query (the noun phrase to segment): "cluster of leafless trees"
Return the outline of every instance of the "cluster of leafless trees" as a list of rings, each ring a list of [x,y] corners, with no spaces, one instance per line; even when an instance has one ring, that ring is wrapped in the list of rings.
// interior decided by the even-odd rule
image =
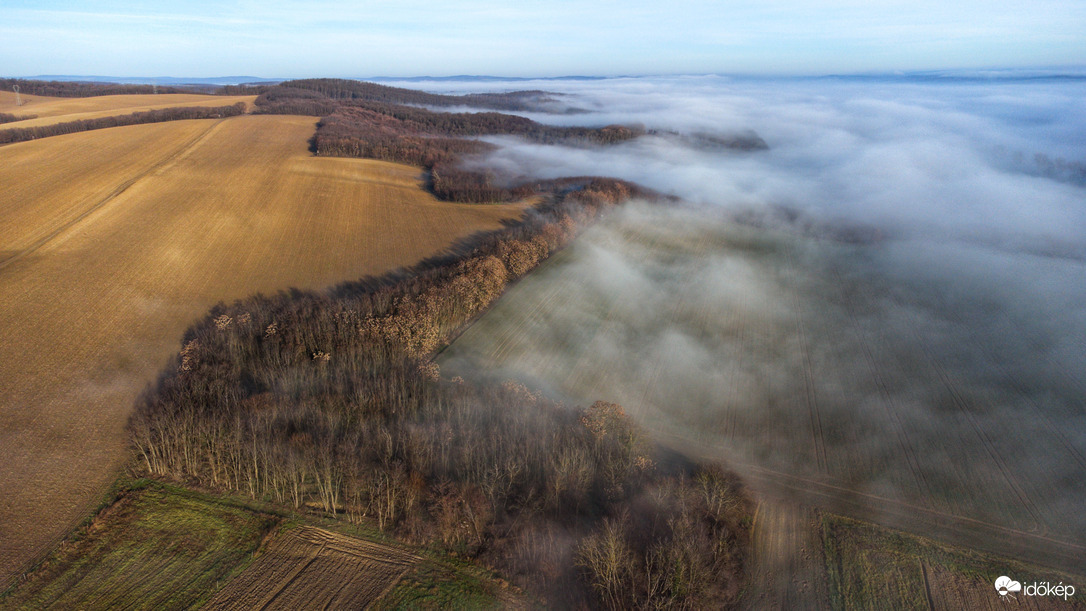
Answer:
[[[334,112],[340,106],[336,101],[319,92],[301,88],[279,86],[267,87],[256,99],[254,112],[262,114],[290,114],[316,116],[325,116]]]
[[[1041,153],[1036,153],[1033,158],[1033,164],[1039,174],[1046,177],[1061,181],[1079,185],[1086,185],[1086,163],[1071,161],[1061,158],[1053,158]]]
[[[590,144],[613,144],[629,140],[644,134],[644,128],[618,125],[612,125],[598,128],[580,127],[565,127],[542,124],[527,118],[498,112],[437,112],[422,108],[378,102],[354,101],[341,103],[340,124],[359,123],[355,129],[367,129],[365,122],[378,121],[382,128],[422,137],[445,137],[458,138],[493,135],[515,135],[540,143]]]
[[[432,111],[405,103],[436,103],[432,98],[466,104],[468,96],[443,96],[361,82],[320,79],[305,81],[291,81],[265,91],[256,101],[256,112],[279,114],[307,114],[322,117],[312,143],[313,152],[320,155],[370,158],[418,165],[430,171],[429,187],[441,199],[460,202],[508,201],[525,197],[536,189],[536,185],[514,179],[500,180],[489,172],[464,169],[460,161],[465,157],[493,151],[495,146],[474,137],[492,135],[515,135],[537,142],[582,145],[608,145],[630,140],[644,134],[644,128],[615,125],[598,128],[548,126],[523,117],[495,112],[453,113]],[[535,91],[501,94],[512,101],[544,94]]]
[[[549,93],[537,90],[459,95],[449,95],[435,94],[417,90],[392,87],[370,82],[342,79],[301,79],[286,82],[281,85],[285,87],[310,91],[330,99],[350,102],[355,101],[376,102],[389,104],[440,107],[453,107],[457,106],[512,111],[545,110],[553,98]]]
[[[127,84],[95,82],[51,81],[5,78],[0,78],[0,90],[12,91],[14,86],[18,86],[21,93],[26,94],[57,97],[89,97],[111,95],[166,93],[191,93],[192,89],[163,86]]]
[[[434,545],[487,562],[555,604],[610,607],[706,604],[722,593],[735,596],[746,540],[744,497],[734,479],[668,455],[650,444],[619,406],[599,402],[583,410],[559,405],[515,383],[478,385],[442,378],[431,357],[464,324],[480,314],[514,281],[573,238],[578,230],[620,202],[642,192],[636,186],[610,179],[582,178],[554,182],[547,200],[518,224],[480,237],[459,255],[428,261],[409,271],[342,286],[323,293],[293,292],[254,297],[215,309],[187,333],[178,360],[140,404],[129,424],[141,471],[301,507],[319,509],[352,520],[369,520],[409,541]]]
[[[37,115],[15,115],[8,113],[0,113],[0,124],[13,122],[35,118]]]
[[[91,119],[85,119],[48,125],[22,128],[11,128],[0,130],[0,144],[19,142],[53,136],[113,127],[191,119],[221,118],[241,115],[246,112],[246,103],[240,102],[236,104],[218,107],[182,107],[159,109],[137,112],[129,114]]]

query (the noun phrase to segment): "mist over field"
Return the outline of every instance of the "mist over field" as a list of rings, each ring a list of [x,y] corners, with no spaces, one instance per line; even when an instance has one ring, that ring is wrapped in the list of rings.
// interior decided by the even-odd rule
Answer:
[[[443,372],[468,376],[487,367],[534,383],[572,401],[617,400],[662,438],[678,446],[728,458],[743,472],[809,481],[1061,541],[1086,544],[1086,520],[1081,515],[1086,458],[1086,82],[1079,79],[881,79],[735,80],[713,77],[500,83],[414,83],[429,90],[537,88],[555,92],[570,114],[529,114],[534,120],[564,124],[640,123],[657,134],[607,148],[544,146],[502,137],[502,149],[479,162],[506,180],[591,174],[621,177],[681,198],[686,204],[630,204],[516,287],[442,357]],[[766,141],[769,150],[741,151],[705,146],[691,134],[725,138],[752,130]]]

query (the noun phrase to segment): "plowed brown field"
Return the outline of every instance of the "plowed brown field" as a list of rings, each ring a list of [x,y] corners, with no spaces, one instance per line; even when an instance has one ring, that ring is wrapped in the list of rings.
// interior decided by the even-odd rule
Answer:
[[[176,107],[217,107],[243,102],[251,106],[256,96],[220,96],[193,94],[123,95],[77,98],[61,98],[21,94],[22,105],[15,106],[15,93],[0,90],[0,112],[21,116],[37,115],[32,119],[4,124],[0,128],[11,127],[30,127],[86,119],[90,119],[127,114],[143,111]]]
[[[361,609],[377,601],[396,584],[406,571],[419,561],[418,557],[396,549],[311,527],[300,527],[280,535],[268,547],[243,573],[229,582],[208,604],[207,609],[278,609],[291,610],[305,608],[334,609]]]
[[[463,235],[499,227],[503,220],[520,216],[523,206],[468,206],[439,202],[419,188],[418,169],[384,162],[311,157],[306,146],[315,124],[313,117],[245,116],[221,120],[183,121],[98,130],[0,147],[0,386],[0,551],[0,588],[42,553],[89,509],[125,457],[125,422],[135,399],[178,348],[182,331],[216,302],[290,287],[317,288],[406,265],[442,251]]]

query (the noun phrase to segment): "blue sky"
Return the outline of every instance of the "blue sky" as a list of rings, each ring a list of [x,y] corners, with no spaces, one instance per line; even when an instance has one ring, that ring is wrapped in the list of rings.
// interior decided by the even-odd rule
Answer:
[[[796,0],[722,1],[679,0],[672,2],[629,0],[520,2],[415,0],[358,2],[219,1],[211,2],[26,1],[4,0],[0,8],[0,74],[10,76],[46,74],[90,74],[128,76],[215,76],[240,74],[267,77],[490,74],[508,76],[724,73],[806,74],[959,68],[1086,65],[1086,2],[1075,0],[906,0],[830,0],[815,3]]]

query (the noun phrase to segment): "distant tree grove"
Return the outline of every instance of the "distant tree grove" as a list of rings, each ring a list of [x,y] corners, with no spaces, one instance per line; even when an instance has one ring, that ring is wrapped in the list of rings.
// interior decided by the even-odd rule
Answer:
[[[36,117],[36,115],[15,115],[8,113],[0,113],[0,124],[14,122],[18,121],[31,119]]]
[[[60,81],[47,81],[24,79],[0,78],[0,90],[12,91],[15,86],[20,87],[20,93],[34,95],[57,97],[91,97],[111,95],[126,95],[164,93],[192,93],[194,89],[164,86],[94,82]]]
[[[749,537],[749,505],[736,479],[718,468],[694,464],[654,446],[618,405],[601,402],[579,409],[558,404],[516,383],[478,384],[443,378],[432,358],[464,325],[483,313],[508,286],[572,240],[579,230],[631,196],[653,196],[635,185],[611,179],[577,178],[537,185],[545,199],[516,225],[478,237],[456,254],[423,262],[413,269],[340,286],[322,293],[294,291],[221,305],[187,332],[175,363],[140,401],[129,426],[140,472],[373,523],[407,541],[437,547],[493,566],[530,592],[556,606],[610,608],[710,608],[736,601]]]
[[[537,188],[529,181],[507,184],[488,171],[467,169],[462,162],[465,156],[482,154],[494,150],[495,146],[475,138],[481,136],[512,135],[541,143],[560,143],[577,146],[614,144],[630,140],[644,134],[644,128],[616,125],[594,128],[549,126],[519,116],[495,112],[438,112],[409,104],[423,104],[432,106],[473,105],[489,108],[529,109],[547,98],[545,92],[533,91],[467,96],[444,96],[368,83],[331,79],[315,79],[287,82],[267,90],[257,98],[255,112],[274,114],[305,114],[322,117],[312,143],[313,153],[324,156],[361,157],[418,165],[430,172],[429,186],[436,196],[447,201],[466,202],[509,201],[522,198]]]

